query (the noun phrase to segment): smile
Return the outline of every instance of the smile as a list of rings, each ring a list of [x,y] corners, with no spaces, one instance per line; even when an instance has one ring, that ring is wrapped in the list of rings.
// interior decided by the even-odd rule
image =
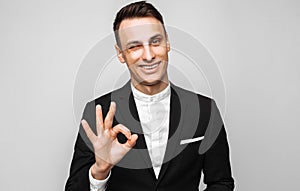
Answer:
[[[152,65],[141,65],[142,68],[148,70],[150,70],[156,68],[159,64],[161,62],[157,62],[159,63],[156,63]]]

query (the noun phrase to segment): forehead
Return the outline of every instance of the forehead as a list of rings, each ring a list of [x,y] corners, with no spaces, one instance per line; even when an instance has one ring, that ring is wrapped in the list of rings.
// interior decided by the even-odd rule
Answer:
[[[159,34],[164,35],[164,30],[163,26],[161,22],[155,18],[151,17],[143,17],[145,18],[140,18],[126,19],[121,22],[118,33],[119,33],[119,36],[121,43],[126,43],[129,41],[142,41],[147,40],[153,36]]]

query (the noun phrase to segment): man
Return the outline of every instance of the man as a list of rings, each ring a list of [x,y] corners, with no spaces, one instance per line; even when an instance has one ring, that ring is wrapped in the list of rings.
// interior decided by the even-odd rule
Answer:
[[[180,88],[169,82],[167,70],[168,60],[168,54],[170,47],[162,16],[151,4],[142,1],[127,5],[117,13],[114,23],[114,29],[117,43],[116,48],[118,58],[121,63],[126,63],[130,73],[130,81],[123,87],[88,103],[85,108],[76,144],[69,177],[67,181],[65,190],[69,191],[102,190],[128,190],[133,191],[168,190],[198,190],[201,175],[203,171],[207,191],[222,191],[233,190],[234,186],[229,159],[229,150],[224,127],[214,101],[208,98]]]

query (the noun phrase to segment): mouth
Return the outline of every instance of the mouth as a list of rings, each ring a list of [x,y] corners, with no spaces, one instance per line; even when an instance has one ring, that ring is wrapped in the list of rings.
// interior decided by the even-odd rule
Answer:
[[[151,65],[140,65],[140,67],[146,70],[152,70],[158,67],[160,63],[161,62],[157,62]]]

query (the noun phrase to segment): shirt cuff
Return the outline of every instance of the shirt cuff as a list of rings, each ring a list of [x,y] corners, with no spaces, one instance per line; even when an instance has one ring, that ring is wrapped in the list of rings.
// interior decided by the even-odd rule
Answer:
[[[89,169],[89,173],[90,189],[92,191],[105,191],[105,190],[107,183],[108,179],[110,178],[111,172],[110,170],[108,177],[106,179],[102,180],[98,180],[94,178],[93,177],[91,173],[91,168]]]

